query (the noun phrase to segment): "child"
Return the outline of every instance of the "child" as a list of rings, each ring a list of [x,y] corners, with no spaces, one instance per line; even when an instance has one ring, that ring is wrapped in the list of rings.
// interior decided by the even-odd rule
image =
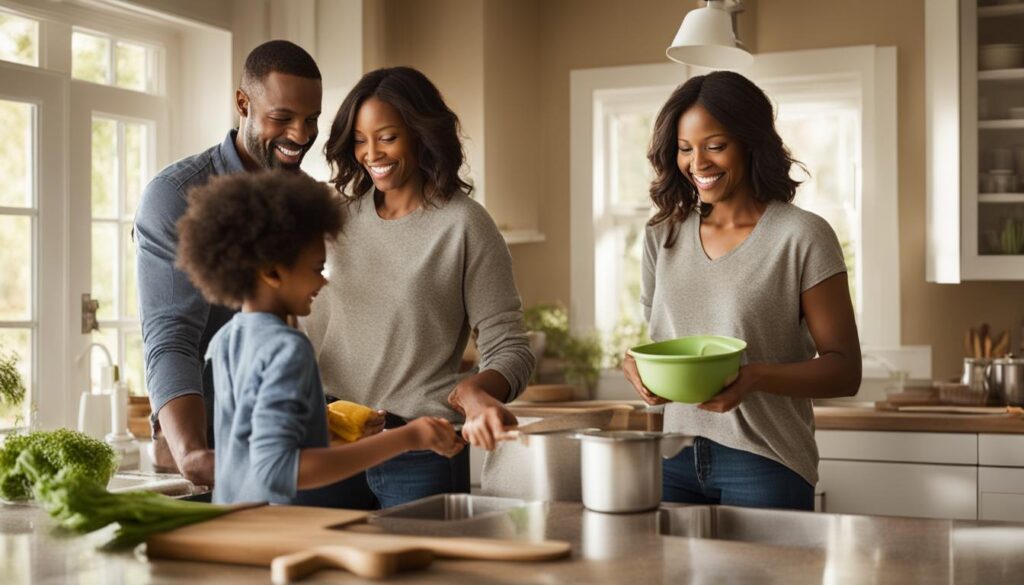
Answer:
[[[212,360],[215,389],[215,502],[266,501],[282,504],[303,504],[303,491],[334,483],[409,450],[429,449],[448,457],[462,449],[449,422],[424,416],[403,427],[341,446],[329,446],[325,399],[312,346],[304,334],[286,325],[289,316],[308,316],[314,298],[327,281],[322,274],[325,261],[325,238],[336,238],[342,223],[341,202],[327,187],[302,174],[277,171],[221,176],[190,192],[188,212],[178,221],[179,243],[178,264],[209,301],[242,308],[211,340],[206,358]]]

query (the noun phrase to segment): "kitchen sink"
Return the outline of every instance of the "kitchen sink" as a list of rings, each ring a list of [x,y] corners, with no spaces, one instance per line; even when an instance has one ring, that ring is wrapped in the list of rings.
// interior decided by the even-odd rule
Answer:
[[[545,521],[546,505],[542,502],[527,502],[520,499],[464,494],[440,494],[380,511],[371,516],[369,522],[388,532],[407,534],[447,536],[468,536],[498,538],[542,538]]]
[[[718,506],[686,506],[661,509],[659,527],[662,535],[747,542],[782,546],[821,549],[827,548],[831,539],[836,537],[844,520],[850,517],[809,512]]]

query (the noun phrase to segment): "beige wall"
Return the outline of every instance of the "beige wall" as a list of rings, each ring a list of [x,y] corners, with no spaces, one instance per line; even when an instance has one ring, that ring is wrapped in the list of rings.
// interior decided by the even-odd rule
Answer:
[[[537,0],[484,0],[484,95],[486,207],[502,229],[535,229],[538,224],[538,206],[541,183],[540,167],[542,155],[539,136],[541,126],[538,117],[541,96],[540,81],[540,31],[538,27],[541,3]]]
[[[809,2],[805,0],[773,0],[741,15],[741,36],[753,42],[758,53],[827,47],[873,44],[897,47],[898,63],[900,260],[901,264],[902,340],[905,345],[932,345],[935,377],[958,375],[964,329],[987,320],[995,329],[1019,328],[1024,316],[1024,283],[971,283],[956,285],[938,285],[925,283],[924,259],[925,249],[924,0],[836,0]],[[569,300],[569,71],[578,68],[661,62],[667,45],[687,7],[676,1],[563,0],[541,4],[541,133],[538,143],[541,153],[540,229],[547,235],[546,243],[513,247],[517,279],[526,305],[545,300]]]
[[[470,180],[478,186],[484,185],[484,111],[483,2],[460,0],[380,0],[381,6],[369,7],[364,3],[364,25],[370,26],[370,31],[364,31],[364,64],[376,67],[405,65],[416,67],[431,79],[441,92],[446,102],[459,116],[464,134]]]

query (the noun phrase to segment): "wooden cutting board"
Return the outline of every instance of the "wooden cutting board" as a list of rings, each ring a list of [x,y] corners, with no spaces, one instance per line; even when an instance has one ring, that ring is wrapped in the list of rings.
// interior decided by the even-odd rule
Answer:
[[[343,528],[367,521],[370,512],[294,506],[261,506],[236,511],[214,519],[150,537],[147,541],[147,556],[158,558],[264,566],[273,566],[275,582],[290,580],[323,567],[343,568],[362,576],[381,577],[398,571],[425,567],[434,556],[445,558],[512,561],[542,561],[563,558],[571,552],[570,544],[565,542],[410,536],[349,531]]]

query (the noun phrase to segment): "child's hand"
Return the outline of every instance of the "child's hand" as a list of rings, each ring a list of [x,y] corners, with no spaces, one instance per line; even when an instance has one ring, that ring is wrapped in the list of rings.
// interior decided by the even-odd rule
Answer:
[[[413,449],[428,449],[446,457],[452,457],[460,452],[464,447],[465,443],[458,438],[451,424],[445,419],[434,417],[419,417],[405,426],[413,437],[414,445]]]
[[[363,438],[378,434],[384,429],[385,423],[385,410],[377,410],[366,419],[363,426],[361,438]]]

